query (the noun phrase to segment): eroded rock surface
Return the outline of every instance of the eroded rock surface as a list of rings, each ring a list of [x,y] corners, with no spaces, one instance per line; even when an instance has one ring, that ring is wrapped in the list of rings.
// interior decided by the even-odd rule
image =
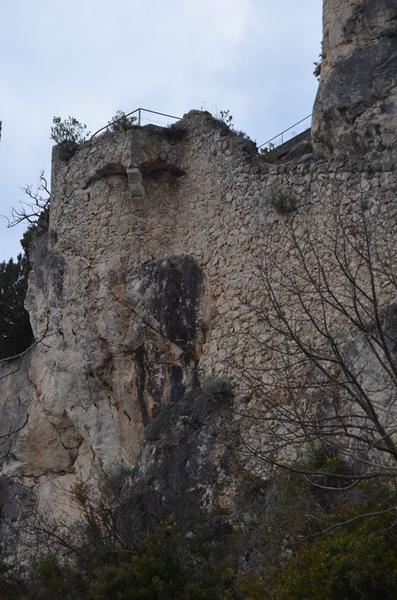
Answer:
[[[131,528],[132,538],[135,530],[150,529],[157,523],[170,518],[186,520],[195,516],[201,508],[219,511],[231,510],[234,502],[231,491],[235,474],[233,467],[234,458],[232,450],[231,413],[229,403],[215,398],[203,390],[197,390],[174,402],[170,403],[150,424],[146,429],[141,451],[135,468],[125,480],[123,484],[119,514],[121,522],[125,521],[125,527]]]
[[[395,116],[397,111],[397,0],[324,0],[324,10],[323,59],[320,84],[314,108],[312,135],[314,149],[320,156],[329,157],[377,155],[386,152],[396,154],[395,143],[397,128]]]
[[[27,301],[37,345],[25,358],[0,366],[6,376],[0,380],[1,425],[11,444],[4,456],[0,475],[8,478],[27,507],[32,498],[39,509],[74,516],[70,493],[80,481],[93,480],[122,465],[136,469],[135,485],[145,493],[163,494],[165,507],[185,510],[191,489],[201,504],[227,510],[233,505],[233,477],[226,476],[230,464],[220,431],[230,427],[230,413],[214,411],[208,398],[195,390],[199,381],[208,376],[226,375],[238,381],[243,369],[261,369],[272,360],[261,344],[265,332],[257,316],[264,307],[263,283],[256,269],[268,244],[282,255],[288,253],[286,228],[291,218],[302,232],[307,226],[326,231],[331,221],[330,212],[338,199],[342,214],[359,216],[363,188],[373,208],[389,221],[395,214],[396,174],[394,162],[300,160],[300,156],[283,165],[270,165],[256,151],[255,144],[206,113],[191,111],[174,130],[149,126],[104,136],[77,149],[73,155],[54,148],[51,213],[48,231],[38,238],[31,249],[32,263]],[[243,388],[236,393],[237,412],[245,410],[251,398]],[[291,199],[286,212],[284,198]]]

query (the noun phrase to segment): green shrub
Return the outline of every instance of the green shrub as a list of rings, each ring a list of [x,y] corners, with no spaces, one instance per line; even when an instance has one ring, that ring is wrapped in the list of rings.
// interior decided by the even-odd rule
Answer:
[[[308,461],[299,466],[309,474],[307,476],[313,484],[327,488],[334,488],[339,489],[344,488],[354,482],[354,471],[353,466],[349,465],[345,459],[341,457],[336,448],[327,448],[323,446],[313,447],[308,457]]]
[[[127,131],[132,129],[137,120],[137,116],[127,116],[124,111],[118,110],[112,118],[108,123],[107,131],[114,132],[118,132]]]
[[[170,600],[176,598],[192,600],[388,600],[397,597],[397,537],[393,513],[370,519],[363,519],[333,530],[325,536],[309,538],[313,530],[306,531],[306,541],[301,534],[305,528],[288,522],[288,502],[292,503],[297,516],[303,521],[310,506],[303,497],[299,503],[298,498],[305,494],[305,487],[294,487],[289,479],[284,477],[280,488],[282,504],[273,514],[273,526],[262,530],[263,540],[277,556],[275,562],[255,561],[248,572],[239,572],[241,551],[245,544],[235,538],[236,529],[229,526],[225,536],[225,521],[201,513],[190,523],[163,522],[156,531],[148,533],[135,543],[118,544],[119,534],[106,539],[107,532],[96,526],[84,531],[67,564],[55,556],[45,556],[33,562],[31,579],[20,584],[21,592],[16,587],[0,588],[6,600],[108,600]],[[369,511],[383,510],[384,502],[372,496],[360,505],[343,505],[339,511],[328,515],[335,524]],[[283,529],[285,525],[295,540],[293,555],[283,564],[279,562],[282,553],[274,539],[277,527]],[[291,545],[285,544],[284,557],[286,548],[291,553]]]
[[[36,222],[29,224],[22,237],[20,241],[21,245],[25,252],[25,256],[29,258],[29,247],[32,241],[39,237],[48,230],[49,218],[50,206],[48,202],[48,206],[45,207],[37,218]]]
[[[60,561],[57,556],[47,555],[38,558],[33,561],[32,567],[34,575],[33,579],[21,595],[21,597],[27,600],[73,600],[85,598],[87,590],[86,585],[81,575],[67,564]]]
[[[319,60],[314,62],[314,66],[313,75],[318,79],[320,79],[322,67],[322,64],[325,57],[324,53],[323,44],[323,42],[321,48],[321,52],[319,55]]]
[[[254,573],[246,573],[237,577],[236,581],[234,585],[234,590],[226,592],[223,600],[234,600],[237,598],[243,600],[268,600],[269,596],[266,590],[265,581],[263,577]]]
[[[63,120],[59,117],[53,116],[53,125],[51,128],[51,133],[50,138],[55,141],[56,144],[60,144],[66,142],[71,142],[75,144],[80,144],[86,140],[91,133],[86,131],[87,125],[80,122],[75,118],[70,116]]]
[[[269,144],[260,148],[259,149],[259,154],[262,156],[266,163],[273,164],[279,164],[281,161],[278,155],[276,145],[272,143],[269,143]]]
[[[57,556],[51,555],[43,556],[33,562],[30,581],[25,582],[20,595],[13,594],[12,599],[37,600],[136,600],[172,600],[179,598],[186,600],[213,600],[221,597],[225,577],[231,570],[220,546],[219,539],[204,518],[193,531],[169,522],[164,522],[157,531],[144,536],[139,543],[121,548],[114,541],[104,553],[103,540],[98,538],[96,544],[92,539],[90,547],[86,546],[88,539],[76,547],[69,564],[62,563]]]
[[[147,536],[137,550],[129,555],[123,555],[120,561],[103,567],[96,572],[96,577],[89,583],[89,600],[107,600],[111,598],[119,600],[133,600],[137,599],[158,600],[173,600],[177,598],[183,598],[187,600],[210,600],[214,598],[210,582],[205,580],[199,581],[189,567],[189,556],[185,556],[185,564],[181,559],[179,552],[181,548],[181,542],[179,538],[179,548],[175,546],[176,539],[174,535],[168,535],[165,529],[160,534]]]
[[[297,200],[295,196],[291,190],[279,188],[270,189],[265,192],[265,198],[275,209],[278,213],[283,215],[291,213],[297,210]]]
[[[395,518],[389,515],[381,518],[366,519],[355,524],[337,529],[324,538],[304,544],[282,569],[278,569],[267,582],[268,598],[274,600],[300,600],[304,599],[317,600],[391,600],[397,597],[397,533],[395,529]]]
[[[216,118],[224,123],[226,123],[224,124],[232,130],[234,126],[233,121],[233,115],[231,114],[229,109],[224,109],[226,110],[221,110],[216,114]]]
[[[217,401],[230,401],[233,397],[233,387],[231,381],[225,376],[221,375],[219,376],[210,376],[204,379],[202,383],[201,387]]]

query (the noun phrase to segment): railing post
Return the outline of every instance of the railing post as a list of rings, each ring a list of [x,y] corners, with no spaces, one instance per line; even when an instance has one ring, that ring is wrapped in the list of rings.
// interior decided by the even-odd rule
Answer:
[[[138,114],[138,126],[141,126],[141,110],[139,107]]]

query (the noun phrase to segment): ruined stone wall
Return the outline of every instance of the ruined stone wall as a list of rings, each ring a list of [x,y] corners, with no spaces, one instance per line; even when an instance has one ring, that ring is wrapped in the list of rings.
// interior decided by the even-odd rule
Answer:
[[[0,381],[4,428],[17,428],[23,422],[22,430],[13,437],[12,448],[5,459],[2,474],[38,494],[40,507],[70,511],[67,493],[79,479],[88,479],[123,462],[132,466],[140,450],[145,427],[171,402],[175,402],[209,375],[227,374],[237,381],[239,368],[265,365],[270,359],[255,342],[264,333],[255,314],[243,299],[265,310],[263,287],[256,268],[268,244],[288,258],[285,233],[288,220],[326,232],[329,225],[327,214],[340,197],[347,219],[353,219],[363,197],[389,220],[394,217],[397,175],[393,161],[324,161],[310,155],[284,165],[269,165],[257,154],[254,143],[231,131],[207,113],[191,112],[173,129],[147,127],[105,136],[84,145],[70,158],[59,148],[54,148],[53,191],[49,232],[35,242],[27,303],[37,340],[43,338],[17,373]],[[293,205],[280,207],[278,199],[286,194]],[[236,402],[244,400],[242,390]]]

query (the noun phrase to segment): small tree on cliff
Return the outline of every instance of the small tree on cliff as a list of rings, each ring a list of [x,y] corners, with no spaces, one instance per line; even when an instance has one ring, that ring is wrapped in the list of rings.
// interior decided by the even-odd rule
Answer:
[[[61,119],[61,117],[55,116],[53,118],[53,125],[51,128],[51,138],[57,144],[65,142],[71,142],[76,144],[80,144],[86,140],[90,134],[87,130],[87,125],[79,121],[74,117],[69,116],[67,119]]]
[[[261,333],[256,333],[254,343],[269,360],[263,366],[239,368],[241,377],[251,394],[251,408],[242,415],[246,432],[243,442],[246,452],[254,458],[279,468],[301,473],[316,487],[338,490],[350,489],[363,481],[397,477],[397,245],[392,216],[385,218],[380,207],[372,206],[363,197],[352,211],[350,201],[340,194],[333,198],[334,207],[328,216],[328,227],[320,229],[293,213],[284,216],[284,233],[281,244],[276,248],[271,234],[257,269],[263,286],[263,301],[253,305],[247,297],[242,300],[256,316]],[[314,450],[315,459],[308,465],[308,447]],[[394,504],[385,510],[395,510]]]
[[[118,132],[127,131],[132,129],[138,118],[134,116],[127,116],[124,111],[118,110],[108,123],[108,127],[107,130],[111,132]]]

